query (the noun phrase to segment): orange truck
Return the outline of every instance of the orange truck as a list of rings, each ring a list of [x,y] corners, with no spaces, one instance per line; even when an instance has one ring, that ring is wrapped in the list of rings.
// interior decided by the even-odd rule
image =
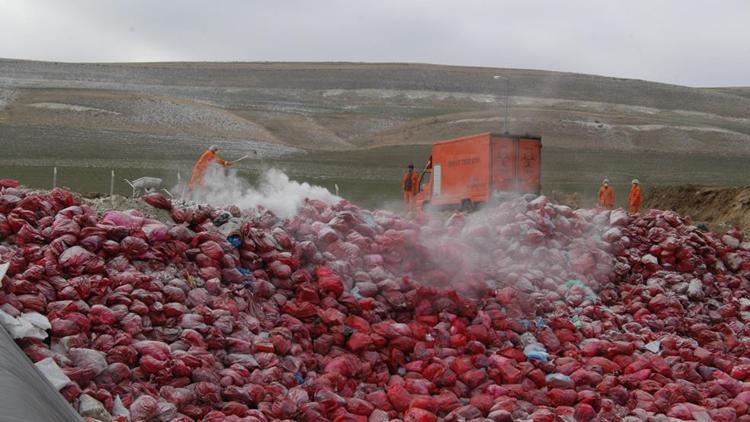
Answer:
[[[487,202],[494,197],[499,197],[509,193],[530,193],[539,194],[541,190],[541,136],[483,133],[435,143],[432,148],[432,154],[420,176],[419,191],[416,197],[417,205],[421,210],[429,206],[434,209],[447,208],[458,208],[464,210],[472,210],[478,205]]]

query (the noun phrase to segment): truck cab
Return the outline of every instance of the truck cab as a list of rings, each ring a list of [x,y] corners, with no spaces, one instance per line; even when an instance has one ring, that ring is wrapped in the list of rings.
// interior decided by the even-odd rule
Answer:
[[[455,208],[469,210],[496,197],[510,194],[541,193],[541,137],[529,135],[518,135],[483,133],[470,136],[438,142],[433,145],[431,156],[424,167],[419,178],[419,191],[416,198],[418,208]]]

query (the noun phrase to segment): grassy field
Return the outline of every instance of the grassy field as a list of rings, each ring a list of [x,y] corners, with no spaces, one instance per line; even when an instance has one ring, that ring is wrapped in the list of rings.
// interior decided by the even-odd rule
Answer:
[[[624,204],[631,178],[638,177],[646,191],[652,186],[683,184],[727,185],[732,186],[750,185],[750,174],[746,170],[748,158],[743,156],[679,154],[648,152],[621,152],[566,149],[546,146],[543,150],[543,191],[547,194],[554,192],[568,193],[577,192],[583,196],[585,205],[591,205],[600,181],[605,176],[612,180],[616,191],[618,204]],[[418,168],[428,159],[430,148],[426,146],[400,146],[341,152],[307,152],[244,162],[237,172],[252,184],[264,170],[273,167],[282,169],[294,180],[324,186],[333,192],[335,183],[339,186],[341,195],[358,204],[371,208],[400,202],[399,180],[407,164],[414,163]],[[23,157],[22,151],[17,151],[14,157],[0,159],[0,177],[19,178],[24,184],[39,188],[49,188],[52,181],[52,166],[58,165],[58,184],[80,192],[109,192],[110,170],[116,170],[116,192],[127,195],[130,190],[121,178],[134,179],[145,175],[165,177],[167,186],[176,185],[178,171],[184,178],[189,176],[192,161],[201,149],[155,153],[134,149],[131,155],[119,148],[101,149],[96,159],[75,157],[73,153],[61,158],[54,150],[63,146],[47,145],[47,156]]]

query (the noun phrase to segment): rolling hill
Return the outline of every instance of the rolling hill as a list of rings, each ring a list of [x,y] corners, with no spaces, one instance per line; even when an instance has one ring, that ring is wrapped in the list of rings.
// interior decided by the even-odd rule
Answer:
[[[147,158],[173,150],[195,152],[208,143],[220,143],[235,151],[252,147],[270,155],[299,150],[345,150],[397,145],[416,145],[477,132],[503,130],[505,82],[492,79],[494,74],[510,78],[510,132],[542,134],[546,145],[561,148],[620,151],[646,151],[750,155],[750,88],[694,88],[643,81],[588,75],[530,70],[479,68],[415,64],[308,63],[184,63],[82,64],[0,60],[0,138],[6,146],[6,157],[70,155],[95,157],[103,145],[123,154],[135,153]]]

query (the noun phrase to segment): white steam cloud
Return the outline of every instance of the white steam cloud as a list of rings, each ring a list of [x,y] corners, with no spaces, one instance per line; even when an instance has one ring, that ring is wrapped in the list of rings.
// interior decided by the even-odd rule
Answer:
[[[487,286],[494,289],[511,286],[528,293],[540,292],[565,295],[570,286],[587,286],[596,291],[607,281],[614,268],[614,258],[602,236],[611,226],[608,212],[599,213],[573,210],[566,206],[549,203],[543,196],[532,201],[519,197],[510,198],[499,204],[490,204],[469,215],[456,215],[444,224],[440,214],[431,216],[432,223],[422,230],[420,241],[430,246],[428,255],[433,267],[447,275],[446,279],[436,281],[438,285],[445,282],[457,288],[465,287],[472,283],[472,273],[487,282]]]
[[[269,210],[281,218],[291,218],[296,214],[306,199],[319,200],[329,204],[336,204],[341,198],[322,187],[299,182],[291,180],[283,171],[272,168],[263,173],[256,185],[252,185],[238,176],[236,171],[228,170],[218,167],[213,167],[208,169],[204,178],[204,185],[186,194],[186,199],[200,203],[205,203],[218,207],[235,205],[243,209],[262,207]]]

